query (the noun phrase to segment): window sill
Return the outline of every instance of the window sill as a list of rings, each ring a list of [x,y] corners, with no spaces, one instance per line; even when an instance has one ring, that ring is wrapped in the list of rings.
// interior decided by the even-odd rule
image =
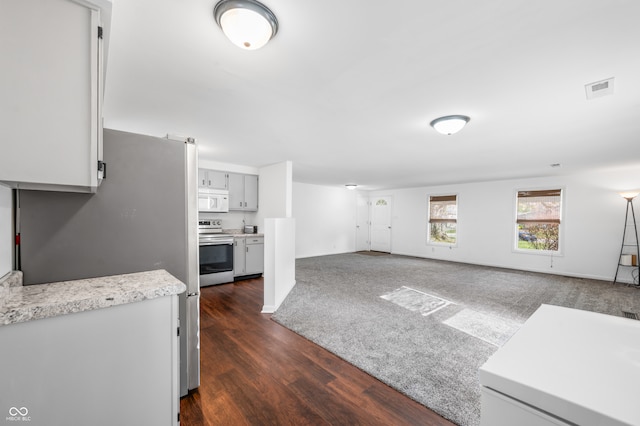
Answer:
[[[522,254],[528,254],[542,256],[562,257],[564,256],[562,251],[537,250],[529,249],[519,249],[515,248],[511,250],[513,253]]]
[[[428,241],[426,243],[427,246],[438,247],[447,247],[451,249],[453,248],[457,248],[457,243],[444,243]]]

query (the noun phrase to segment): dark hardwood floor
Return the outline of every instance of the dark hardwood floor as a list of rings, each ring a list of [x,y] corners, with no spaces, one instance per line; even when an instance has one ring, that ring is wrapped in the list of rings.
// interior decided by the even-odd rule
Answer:
[[[263,279],[254,279],[234,283],[202,288],[201,305],[201,387],[181,399],[180,416],[182,426],[218,425],[454,425],[452,423],[318,346],[271,320],[270,315],[260,313],[263,303]]]

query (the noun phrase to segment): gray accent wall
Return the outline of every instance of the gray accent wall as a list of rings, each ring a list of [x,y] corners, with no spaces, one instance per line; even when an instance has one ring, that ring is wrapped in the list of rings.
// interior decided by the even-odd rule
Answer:
[[[21,245],[21,263],[25,285],[143,271],[163,268],[186,283],[186,229],[184,163],[184,143],[111,130],[104,130],[104,157],[107,164],[107,176],[96,194],[67,193],[43,191],[20,191]]]
[[[104,160],[107,164],[106,176],[96,194],[67,193],[43,191],[20,191],[21,247],[21,267],[26,285],[162,269],[166,270],[184,283],[188,283],[185,147],[183,142],[105,129],[104,134]],[[180,338],[180,358],[181,396],[187,392],[187,338]],[[180,320],[186,322],[186,293],[179,295]]]

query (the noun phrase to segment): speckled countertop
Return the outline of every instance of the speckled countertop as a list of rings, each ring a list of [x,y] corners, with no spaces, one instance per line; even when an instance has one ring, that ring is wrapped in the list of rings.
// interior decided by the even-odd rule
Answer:
[[[53,317],[73,313],[92,310],[166,296],[180,294],[186,290],[186,286],[176,278],[164,270],[151,271],[79,280],[24,286],[15,284],[18,279],[21,283],[21,274],[17,278],[14,272],[3,277],[0,283],[0,326]]]
[[[246,233],[241,229],[222,229],[223,233],[231,235],[235,237],[264,237],[264,233],[249,233],[251,234]]]

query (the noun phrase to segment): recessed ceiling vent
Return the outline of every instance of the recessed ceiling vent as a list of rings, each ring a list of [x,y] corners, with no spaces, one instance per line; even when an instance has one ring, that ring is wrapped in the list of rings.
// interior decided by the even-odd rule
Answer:
[[[587,100],[589,100],[600,97],[613,94],[614,88],[614,77],[604,80],[599,81],[585,85],[586,96]]]

